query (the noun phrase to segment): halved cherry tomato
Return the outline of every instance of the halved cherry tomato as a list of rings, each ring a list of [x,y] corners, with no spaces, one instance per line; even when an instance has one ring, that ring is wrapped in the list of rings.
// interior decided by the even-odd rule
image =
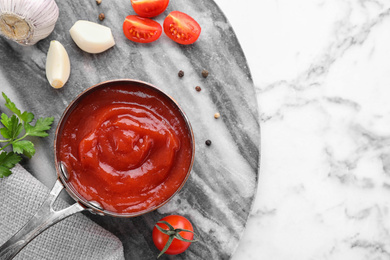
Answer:
[[[167,7],[169,3],[169,0],[131,0],[131,3],[134,10],[139,16],[144,17],[148,17],[148,18],[156,16],[164,12]]]
[[[148,18],[145,18],[134,15],[130,15],[126,17],[126,18],[123,24],[123,31],[126,37],[130,40],[136,42],[143,43],[147,43],[152,42],[158,39],[162,32],[162,28],[159,23]]]
[[[163,253],[171,255],[174,255],[182,253],[189,247],[192,242],[196,242],[198,240],[193,240],[194,236],[193,227],[189,220],[182,216],[178,215],[171,215],[163,218],[157,223],[153,230],[152,235],[153,241],[155,245],[161,252],[159,256]],[[176,237],[178,233],[183,239],[191,242],[188,242],[180,240]],[[171,243],[166,251],[163,250],[167,243]],[[160,223],[160,221],[164,222],[164,221],[171,225],[171,228],[167,225],[163,223]],[[166,233],[170,231],[170,232],[174,234],[168,235],[163,233],[162,231]],[[160,231],[156,226],[158,225],[158,226],[164,230]],[[169,242],[171,236],[173,241]]]
[[[173,11],[165,18],[163,26],[165,34],[170,38],[176,42],[182,44],[191,44],[195,42],[198,38],[201,32],[201,27],[193,18],[186,14],[178,11]]]

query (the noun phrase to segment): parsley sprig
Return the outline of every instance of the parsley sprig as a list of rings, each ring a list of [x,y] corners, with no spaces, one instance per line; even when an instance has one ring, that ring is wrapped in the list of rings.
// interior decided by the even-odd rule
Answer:
[[[1,114],[0,122],[4,127],[0,129],[0,133],[3,139],[0,139],[0,143],[6,144],[0,148],[0,178],[8,176],[12,173],[10,169],[12,169],[22,159],[21,154],[22,154],[30,158],[35,154],[34,144],[30,141],[24,139],[28,136],[33,136],[44,137],[48,136],[47,131],[50,129],[55,117],[38,118],[33,126],[32,122],[34,119],[34,114],[26,111],[22,113],[10,99],[2,92],[2,95],[6,102],[5,106],[15,114],[10,117],[4,113]],[[12,151],[8,152],[4,150],[7,146],[12,146]]]

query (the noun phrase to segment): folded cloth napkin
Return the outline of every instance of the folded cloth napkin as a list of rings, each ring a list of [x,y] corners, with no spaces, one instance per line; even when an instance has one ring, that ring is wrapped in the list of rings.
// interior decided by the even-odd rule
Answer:
[[[46,259],[50,260],[57,259],[75,260],[80,259],[85,260],[90,259],[96,260],[100,259],[109,260],[115,260],[124,259],[123,247],[121,241],[116,237],[81,214],[82,213],[78,213],[59,222],[42,233],[38,236],[19,253],[15,259]],[[16,165],[12,170],[13,174],[8,177],[0,179],[0,245],[5,242],[23,226],[34,215],[49,193],[49,189],[30,174],[20,165]],[[69,205],[61,199],[57,199],[56,206],[63,208]]]

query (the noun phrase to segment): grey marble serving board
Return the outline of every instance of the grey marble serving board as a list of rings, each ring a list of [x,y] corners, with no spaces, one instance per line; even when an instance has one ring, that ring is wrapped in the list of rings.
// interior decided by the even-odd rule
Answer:
[[[195,163],[190,178],[178,195],[160,209],[139,217],[127,219],[96,216],[86,212],[88,217],[119,237],[123,243],[126,259],[155,259],[158,253],[152,241],[151,231],[156,221],[169,214],[180,214],[190,219],[200,237],[200,241],[191,245],[185,253],[174,257],[166,256],[161,258],[176,259],[229,259],[234,252],[243,233],[257,187],[259,162],[260,130],[255,92],[250,72],[241,48],[227,19],[212,0],[172,0],[165,12],[155,19],[161,24],[170,11],[177,10],[187,13],[198,21],[202,28],[201,36],[195,44],[188,46],[177,45],[163,34],[158,41],[148,44],[140,44],[129,41],[123,36],[122,25],[125,17],[134,13],[129,0],[113,1],[104,1],[98,6],[94,0],[84,1],[58,1],[60,16],[52,35],[33,46],[25,47],[0,37],[0,90],[5,93],[23,110],[31,111],[40,116],[54,116],[56,125],[62,113],[71,100],[88,87],[106,80],[125,78],[137,79],[152,83],[176,99],[186,113],[193,127],[196,141]],[[111,27],[116,46],[103,53],[94,55],[83,52],[75,45],[68,32],[72,25],[80,19],[96,22]],[[50,189],[56,179],[53,148],[54,126],[49,137],[32,139],[37,149],[36,155],[30,160],[24,159],[22,165]],[[58,40],[64,45],[71,59],[71,75],[67,84],[61,89],[52,89],[45,78],[46,54],[51,40]],[[201,76],[203,68],[210,72],[206,79]],[[107,18],[99,22],[98,16],[102,11]],[[1,112],[7,112],[4,102],[0,102]],[[185,74],[183,78],[178,77],[178,70],[183,70]],[[204,145],[207,138],[213,142],[211,146]],[[221,114],[220,119],[213,119],[216,112]],[[195,91],[196,86],[203,88],[200,92]]]

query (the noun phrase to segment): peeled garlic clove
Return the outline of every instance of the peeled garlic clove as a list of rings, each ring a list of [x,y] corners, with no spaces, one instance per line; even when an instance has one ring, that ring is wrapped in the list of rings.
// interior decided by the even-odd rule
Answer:
[[[61,43],[54,40],[50,42],[50,46],[47,54],[46,67],[46,76],[50,84],[54,88],[60,88],[64,86],[68,79],[70,74],[70,62],[69,57],[65,49]]]
[[[54,0],[0,0],[0,34],[22,45],[32,45],[42,39],[47,37],[53,30],[59,15],[59,10],[57,5]]]
[[[72,27],[69,32],[72,38],[79,48],[86,52],[91,53],[100,53],[106,50],[115,45],[115,42],[110,28],[93,22],[82,20],[78,20]]]

